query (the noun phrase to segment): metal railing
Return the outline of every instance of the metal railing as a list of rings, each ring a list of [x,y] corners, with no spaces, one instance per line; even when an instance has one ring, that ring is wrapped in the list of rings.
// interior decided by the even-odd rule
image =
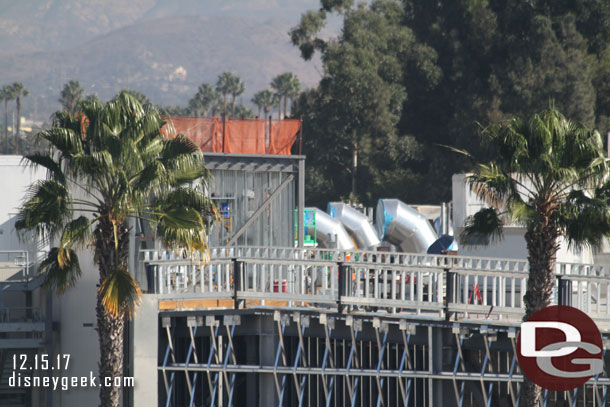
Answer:
[[[0,323],[27,322],[37,322],[41,321],[41,311],[40,307],[0,307]]]
[[[5,270],[5,271],[10,270],[18,269],[16,273],[22,273],[18,277],[26,280],[32,277],[30,267],[31,266],[28,251],[20,251],[0,250],[0,271]]]
[[[192,297],[235,300],[236,306],[247,306],[249,300],[259,300],[256,304],[267,305],[274,301],[282,301],[288,306],[324,307],[335,306],[354,311],[423,314],[444,318],[471,319],[520,320],[524,312],[523,296],[526,290],[529,267],[526,260],[398,253],[285,248],[254,248],[235,247],[210,249],[211,261],[186,259],[180,252],[146,250],[140,253],[140,260],[155,269],[155,292],[166,298]],[[552,299],[553,304],[573,305],[599,320],[610,320],[610,266],[557,263],[555,269],[556,281]]]

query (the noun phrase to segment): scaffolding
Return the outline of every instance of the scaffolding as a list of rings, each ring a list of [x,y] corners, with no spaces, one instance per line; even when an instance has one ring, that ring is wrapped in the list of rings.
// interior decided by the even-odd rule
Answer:
[[[518,406],[522,376],[515,355],[516,339],[525,307],[521,300],[527,281],[528,263],[522,260],[374,252],[262,247],[213,248],[211,263],[205,264],[177,258],[160,260],[166,253],[145,252],[140,255],[155,267],[157,282],[159,347],[158,364],[160,405],[171,406],[293,406],[455,406]],[[608,266],[557,263],[553,303],[571,304],[589,314],[600,328],[605,342],[610,338],[610,309],[608,305],[610,270]],[[606,371],[571,392],[545,392],[543,406],[606,406],[609,379]]]

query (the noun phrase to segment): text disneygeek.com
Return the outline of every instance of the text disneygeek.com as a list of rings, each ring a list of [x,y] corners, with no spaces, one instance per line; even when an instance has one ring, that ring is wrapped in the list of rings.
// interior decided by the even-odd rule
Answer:
[[[9,386],[16,388],[50,388],[53,390],[67,390],[71,388],[122,387],[134,387],[134,377],[105,377],[101,378],[94,376],[93,372],[90,372],[89,376],[53,377],[26,376],[14,371],[9,380]]]

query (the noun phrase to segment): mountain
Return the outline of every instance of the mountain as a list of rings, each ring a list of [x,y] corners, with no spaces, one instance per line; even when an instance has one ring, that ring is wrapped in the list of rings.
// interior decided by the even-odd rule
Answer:
[[[56,51],[71,48],[96,37],[127,26],[161,18],[192,16],[211,17],[215,16],[246,17],[261,21],[273,18],[280,18],[294,25],[303,11],[318,8],[318,0],[133,0],[0,0],[0,55],[41,51]]]
[[[214,84],[219,74],[228,70],[243,78],[247,89],[241,100],[248,105],[252,93],[268,87],[272,77],[286,71],[294,72],[306,86],[314,86],[320,79],[319,62],[305,62],[300,58],[298,50],[290,44],[287,33],[292,25],[277,17],[263,22],[249,18],[223,16],[207,17],[169,17],[150,19],[114,30],[69,49],[56,51],[21,53],[2,56],[0,67],[1,84],[22,81],[32,96],[23,99],[23,115],[36,115],[35,119],[45,119],[60,106],[57,100],[60,90],[68,80],[78,80],[89,93],[95,93],[104,101],[126,87],[147,94],[153,103],[164,105],[185,105],[202,82]]]

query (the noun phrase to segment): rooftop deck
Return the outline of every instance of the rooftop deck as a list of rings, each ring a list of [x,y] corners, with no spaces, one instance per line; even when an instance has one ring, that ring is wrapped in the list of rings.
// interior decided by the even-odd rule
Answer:
[[[257,247],[211,248],[211,258],[207,263],[200,259],[188,259],[175,252],[146,250],[140,252],[141,276],[148,265],[149,291],[159,294],[159,310],[170,311],[204,309],[300,308],[312,311],[337,310],[344,313],[403,318],[418,318],[442,321],[472,321],[482,324],[518,326],[524,313],[523,295],[526,289],[529,266],[526,260],[379,252]],[[555,269],[556,282],[552,298],[552,304],[571,305],[589,314],[603,332],[610,332],[610,265],[596,265],[557,263]]]

